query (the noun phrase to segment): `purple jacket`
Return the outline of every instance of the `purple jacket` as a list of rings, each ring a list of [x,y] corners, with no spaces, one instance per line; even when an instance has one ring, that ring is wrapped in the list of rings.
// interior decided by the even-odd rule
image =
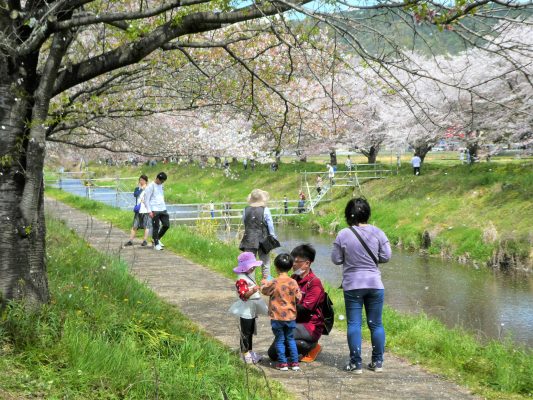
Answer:
[[[340,231],[334,243],[331,258],[333,263],[337,265],[343,265],[343,277],[342,286],[344,290],[363,289],[369,288],[376,289],[385,289],[381,280],[381,274],[376,264],[361,244],[359,240],[348,227]],[[366,225],[364,226],[353,226],[357,231],[380,263],[384,263],[390,260],[391,254],[391,249],[389,241],[383,231],[372,225]]]

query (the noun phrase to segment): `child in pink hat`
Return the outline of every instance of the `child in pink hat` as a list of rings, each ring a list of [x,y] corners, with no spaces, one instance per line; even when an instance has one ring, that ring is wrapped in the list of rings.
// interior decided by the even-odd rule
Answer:
[[[256,259],[253,253],[249,252],[243,252],[238,257],[238,266],[232,270],[237,274],[236,287],[239,299],[228,308],[230,313],[240,318],[240,347],[243,359],[248,364],[254,364],[260,361],[262,357],[256,353],[252,351],[252,337],[256,332],[256,318],[261,314],[266,315],[268,312],[268,308],[259,291],[260,289],[255,280],[255,268],[262,265],[262,261]]]

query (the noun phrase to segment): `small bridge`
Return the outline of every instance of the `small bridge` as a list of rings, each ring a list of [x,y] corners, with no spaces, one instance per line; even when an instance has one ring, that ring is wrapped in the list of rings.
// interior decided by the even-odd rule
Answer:
[[[375,163],[373,164],[353,164],[351,168],[343,171],[336,171],[332,179],[329,178],[328,172],[303,172],[303,181],[306,189],[308,201],[306,203],[306,210],[314,213],[314,208],[336,187],[352,187],[361,191],[361,184],[367,181],[375,179],[382,179],[391,174],[392,170],[384,168],[382,164]],[[317,185],[317,181],[322,182]]]
[[[328,172],[303,172],[303,184],[307,193],[305,201],[297,200],[270,200],[268,205],[274,218],[283,218],[310,212],[314,213],[314,208],[331,193],[334,187],[351,187],[360,189],[360,184],[368,180],[385,178],[391,171],[383,168],[381,164],[354,164],[351,170],[337,171],[332,182],[328,177]],[[81,171],[79,172],[62,172],[47,174],[45,181],[46,185],[64,190],[75,195],[102,202],[111,206],[123,209],[133,209],[135,202],[132,192],[132,187],[136,184],[138,177],[125,177],[95,178],[92,171]],[[242,217],[243,209],[249,204],[245,202],[220,202],[214,203],[166,204],[171,221],[184,223],[205,220],[222,220],[226,226],[239,224]],[[320,193],[315,187],[318,175],[322,180]]]

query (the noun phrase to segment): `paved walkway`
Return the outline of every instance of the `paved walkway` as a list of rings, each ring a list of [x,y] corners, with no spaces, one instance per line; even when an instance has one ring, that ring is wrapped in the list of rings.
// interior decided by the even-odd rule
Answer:
[[[45,203],[48,213],[65,221],[69,227],[100,251],[116,255],[128,262],[132,273],[166,301],[175,305],[179,310],[221,342],[233,349],[238,349],[238,320],[226,313],[227,309],[236,299],[233,281],[170,251],[155,252],[151,247],[145,248],[138,246],[123,248],[128,236],[125,232],[55,200],[46,199]],[[354,375],[341,370],[347,359],[347,346],[345,332],[336,330],[320,340],[323,350],[315,362],[308,364],[302,363],[302,372],[282,372],[274,369],[267,358],[259,365],[269,378],[279,380],[296,398],[317,400],[348,399],[475,399],[468,390],[422,370],[418,367],[387,353],[383,373],[374,373],[365,369],[362,375]],[[254,350],[264,355],[273,338],[268,318],[259,318],[258,336],[254,338]],[[364,343],[364,360],[369,360],[370,344]],[[198,288],[198,276],[208,284]]]

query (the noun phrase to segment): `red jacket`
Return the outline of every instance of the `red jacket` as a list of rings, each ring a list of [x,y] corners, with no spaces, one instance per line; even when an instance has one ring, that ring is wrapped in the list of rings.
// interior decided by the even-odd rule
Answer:
[[[293,275],[292,278],[296,280],[300,289],[302,296],[300,300],[297,304],[297,312],[296,323],[303,324],[306,329],[314,340],[318,341],[322,334],[324,327],[324,323],[321,306],[325,295],[325,291],[319,278],[310,270],[308,275],[302,278],[297,275]]]

